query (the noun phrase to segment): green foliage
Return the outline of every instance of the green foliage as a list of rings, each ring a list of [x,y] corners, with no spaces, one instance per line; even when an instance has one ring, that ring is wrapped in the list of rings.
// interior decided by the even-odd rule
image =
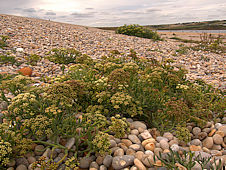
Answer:
[[[37,62],[41,60],[41,57],[39,55],[35,54],[31,54],[25,57],[25,58],[27,61],[27,63],[33,66],[37,65]]]
[[[176,136],[180,141],[184,141],[186,143],[190,142],[191,138],[191,135],[189,130],[185,127],[177,126],[176,129],[175,134],[176,132]]]
[[[4,35],[0,35],[0,39],[1,37],[0,42],[0,48],[2,48],[3,50],[3,48],[8,46],[7,41],[9,38],[9,37]]]
[[[123,34],[131,36],[135,36],[145,38],[156,40],[160,40],[160,39],[159,35],[155,32],[154,32],[151,30],[142,26],[135,24],[131,25],[125,25],[117,28],[116,33],[121,34]]]
[[[13,65],[17,62],[14,56],[4,55],[0,55],[0,64],[9,64]]]
[[[58,49],[59,48],[55,48],[53,49],[47,53],[48,57],[47,55],[46,58],[55,63],[59,64],[63,64],[76,63],[76,61],[77,57],[81,57],[83,55],[78,51],[76,50],[71,48],[67,49],[62,48]],[[86,61],[88,60],[87,58]],[[80,60],[82,60],[81,58]]]

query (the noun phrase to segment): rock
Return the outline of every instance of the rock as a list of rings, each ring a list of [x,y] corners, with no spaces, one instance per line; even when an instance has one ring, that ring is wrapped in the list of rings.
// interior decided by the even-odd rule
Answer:
[[[222,136],[218,135],[220,134],[215,134],[213,137],[213,142],[218,145],[219,145],[223,143],[223,139]]]
[[[147,126],[143,123],[139,121],[135,121],[131,123],[134,127],[136,129],[138,129],[140,127],[144,129],[145,131],[147,128]]]
[[[168,142],[169,140],[168,139],[164,137],[159,136],[156,138],[157,142],[161,142],[159,141],[164,140]]]
[[[222,148],[221,145],[218,145],[214,144],[212,148],[214,150],[219,150],[219,152]]]
[[[28,161],[25,157],[20,157],[22,158],[17,158],[16,160],[16,164],[17,166],[22,164],[26,166],[27,168],[29,166],[29,162]]]
[[[3,110],[1,111],[6,110],[7,110],[8,106],[7,102],[5,101],[4,101],[0,103],[0,111]],[[0,117],[2,118],[3,116],[2,112]]]
[[[124,143],[120,143],[117,145],[125,151],[123,152],[126,152],[128,148]]]
[[[9,167],[9,168],[6,169],[8,170],[14,170],[14,168],[13,167]]]
[[[206,132],[207,134],[210,133],[211,129],[209,128],[206,128],[202,129],[202,132]]]
[[[167,141],[165,140],[161,140],[160,142],[160,146],[163,150],[168,149],[169,149],[169,145]]]
[[[27,170],[27,167],[25,165],[21,164],[22,165],[17,166],[16,170]]]
[[[226,126],[225,125],[218,128],[219,131],[223,131],[224,132],[224,136],[226,136]]]
[[[163,150],[160,148],[155,148],[154,150],[154,154],[159,155],[160,151],[162,154]]]
[[[103,163],[106,167],[110,167],[112,163],[113,157],[111,155],[107,155],[107,157],[106,155],[103,161]]]
[[[124,154],[124,150],[120,148],[118,149],[114,152],[114,156],[123,156]]]
[[[137,170],[139,169],[135,166],[133,166],[129,169],[132,170]]]
[[[126,155],[122,156],[117,156],[113,158],[112,162],[112,166],[115,170],[119,170],[128,166],[133,165],[134,160],[134,156],[130,155]]]
[[[42,145],[38,145],[36,146],[34,151],[35,155],[40,156],[45,152],[45,147]]]
[[[155,144],[153,143],[149,143],[145,145],[145,150],[147,150],[154,151],[155,147]]]
[[[202,142],[198,139],[193,139],[190,143],[191,145],[202,146]]]
[[[107,170],[107,167],[103,165],[101,165],[99,170]]]
[[[216,131],[216,129],[212,129],[208,135],[210,137],[212,137]]]
[[[152,138],[152,137],[148,130],[144,130],[144,132],[140,134],[144,141],[145,140],[151,138]]]
[[[169,132],[165,132],[163,135],[163,137],[167,138],[169,141],[173,140],[174,136]]]
[[[204,147],[203,148],[202,147],[203,151],[210,154],[210,150],[208,148]]]
[[[10,161],[7,166],[9,167],[13,167],[17,164],[16,163],[15,159],[14,159],[10,160]]]
[[[214,156],[222,156],[222,152],[217,150],[210,150],[210,154]]]
[[[137,135],[135,136],[139,135],[139,131],[137,129],[133,129],[133,131],[132,129],[130,133],[133,135]]]
[[[201,158],[206,158],[206,159],[210,157],[211,157],[211,155],[205,152],[201,151],[192,151],[195,153],[194,157],[197,157],[199,154]]]
[[[121,142],[123,143],[128,147],[133,144],[132,143],[130,140],[126,139],[122,139]]]
[[[29,67],[24,67],[20,69],[19,68],[18,72],[23,75],[26,76],[31,76],[32,74],[32,69]]]
[[[141,145],[139,144],[133,144],[129,146],[129,149],[133,149],[135,151],[141,150]]]
[[[190,151],[202,151],[202,150],[201,146],[191,145],[189,147]]]
[[[143,158],[144,154],[145,153],[141,151],[137,151],[135,154],[135,158],[139,159],[140,160]]]
[[[103,164],[104,158],[104,156],[99,156],[101,155],[97,156],[96,161],[97,164],[99,165]]]
[[[99,169],[99,165],[94,161],[92,162],[91,163],[89,168],[91,168],[89,169],[93,168],[98,170]]]
[[[133,155],[134,157],[135,153],[135,150],[133,149],[129,149],[126,151],[126,155]],[[137,145],[136,143],[135,145]]]
[[[138,129],[139,133],[143,133],[145,129],[141,128],[143,127],[138,127]]]
[[[139,138],[135,135],[128,135],[128,137],[133,143],[137,144],[141,144],[141,142]]]
[[[169,144],[171,147],[173,144],[177,144],[178,146],[179,142],[177,139],[174,139],[170,141]]]
[[[178,152],[180,148],[178,145],[179,144],[174,144],[170,147],[173,151]]]
[[[145,147],[146,144],[151,143],[156,143],[155,139],[154,138],[151,138],[147,139],[142,142],[142,146]]]
[[[198,127],[194,127],[196,128],[193,128],[192,132],[194,135],[198,135],[201,131],[202,130]]]
[[[89,168],[89,167],[92,161],[93,162],[94,161],[96,157],[95,156],[92,156],[88,157],[83,157],[80,161],[79,167],[82,168]]]
[[[110,140],[110,148],[116,147],[117,145],[117,144],[114,140]]]
[[[200,132],[198,135],[199,140],[203,140],[207,137],[207,133],[205,132]]]
[[[218,129],[223,126],[221,123],[216,123],[215,126],[216,129]]]
[[[223,138],[225,136],[223,131],[218,131],[214,134],[217,134],[221,136]]]
[[[67,142],[65,146],[66,148],[71,149],[71,148],[75,143],[75,138],[73,137],[74,138],[70,138]]]
[[[30,164],[31,164],[36,161],[36,158],[32,156],[28,157],[27,159],[29,163]]]
[[[145,151],[145,155],[150,155],[154,156],[154,155],[153,151],[147,150]]]
[[[205,147],[209,149],[211,149],[213,146],[213,138],[211,137],[207,137],[203,142],[203,147]]]
[[[151,167],[154,163],[154,159],[152,155],[145,155],[142,160],[141,160],[144,165],[148,167]]]
[[[134,161],[134,163],[139,170],[146,170],[146,168],[143,164],[139,159],[135,158]]]
[[[20,53],[24,52],[24,49],[23,48],[16,48],[16,52],[22,52]]]

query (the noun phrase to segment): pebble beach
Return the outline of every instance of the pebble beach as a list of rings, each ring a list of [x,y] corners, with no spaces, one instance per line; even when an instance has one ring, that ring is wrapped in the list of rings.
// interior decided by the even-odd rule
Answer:
[[[117,34],[112,31],[107,31],[89,27],[56,22],[38,19],[7,15],[0,14],[0,35],[6,35],[10,37],[8,41],[9,47],[0,50],[0,55],[12,51],[17,60],[23,62],[20,66],[12,65],[0,65],[0,72],[16,74],[19,69],[26,67],[32,68],[32,79],[37,80],[44,76],[54,77],[58,75],[62,74],[61,66],[43,58],[34,67],[25,63],[26,55],[33,54],[37,54],[42,57],[53,48],[73,48],[94,58],[99,58],[109,54],[113,50],[118,50],[120,53],[129,54],[130,49],[134,49],[139,57],[155,58],[159,61],[169,58],[174,60],[173,66],[178,67],[182,67],[188,70],[187,79],[194,80],[199,78],[212,85],[223,90],[226,88],[225,75],[225,53],[218,54],[205,51],[194,51],[190,50],[185,54],[179,54],[176,52],[180,47],[182,43],[184,46],[193,45],[166,38],[162,41],[154,41],[147,39]],[[110,144],[111,154],[104,156],[97,154],[87,157],[80,158],[79,169],[84,170],[153,170],[157,169],[162,170],[166,170],[162,165],[161,161],[154,161],[154,157],[160,153],[166,154],[171,150],[180,152],[187,151],[191,151],[196,155],[201,155],[202,158],[207,159],[210,157],[216,159],[216,163],[219,164],[219,159],[222,163],[222,170],[226,165],[226,119],[225,115],[222,119],[218,118],[215,122],[211,120],[203,127],[199,127],[193,123],[187,124],[187,128],[190,132],[191,136],[191,141],[187,143],[179,141],[174,133],[168,132],[162,134],[155,128],[150,128],[143,122],[129,118],[127,120],[130,124],[130,133],[119,139],[112,136],[110,140]],[[33,146],[33,152],[27,154],[23,157],[11,160],[7,170],[32,170],[32,164],[42,156],[50,157],[50,154],[56,163],[63,158],[64,154],[61,149],[56,149],[52,152],[50,148],[46,149],[44,145],[38,144]],[[75,148],[75,137],[61,143],[69,150]],[[0,102],[0,123],[3,123],[1,110],[8,108],[7,103]],[[192,170],[198,170],[203,168],[196,162]],[[64,161],[57,169],[64,170],[65,168]],[[182,165],[177,165],[179,169],[186,170]],[[211,161],[204,168],[209,169]],[[69,152],[68,157],[74,154]],[[34,170],[41,170],[39,167]],[[67,65],[65,71],[69,68]]]

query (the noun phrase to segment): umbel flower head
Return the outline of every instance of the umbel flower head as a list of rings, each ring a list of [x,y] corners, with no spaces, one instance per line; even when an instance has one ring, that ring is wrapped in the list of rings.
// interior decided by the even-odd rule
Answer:
[[[0,140],[0,168],[6,166],[9,162],[10,161],[9,157],[12,153],[11,143],[10,145],[10,143],[3,140]]]
[[[109,151],[110,146],[109,135],[106,133],[99,131],[94,138],[92,142],[94,150],[99,153],[101,154],[99,155],[103,155],[107,153],[110,153],[110,149]]]

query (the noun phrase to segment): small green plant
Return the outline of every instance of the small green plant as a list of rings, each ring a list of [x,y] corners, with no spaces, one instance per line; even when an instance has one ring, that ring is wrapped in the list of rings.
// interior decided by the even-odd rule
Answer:
[[[135,24],[131,25],[125,25],[117,28],[116,33],[121,34],[123,34],[131,36],[135,36],[145,38],[156,40],[160,40],[160,36],[155,32],[154,32],[151,30],[142,26]]]
[[[82,53],[76,50],[71,48],[67,49],[61,48],[57,49],[59,48],[55,48],[53,49],[47,53],[47,54],[46,58],[55,63],[59,64],[63,64],[76,63],[77,56],[78,57],[82,56]]]
[[[37,62],[41,60],[41,57],[39,55],[35,54],[31,54],[25,57],[25,58],[27,61],[27,63],[33,66],[37,65]]]
[[[185,127],[177,126],[176,129],[175,134],[176,132],[176,137],[181,141],[185,141],[183,142],[187,143],[191,141],[191,135],[189,130]]]
[[[3,50],[3,48],[8,46],[7,41],[9,38],[9,37],[4,35],[0,35],[0,39],[1,37],[0,42],[0,48],[2,48]]]
[[[9,64],[13,65],[17,62],[14,56],[4,55],[0,55],[0,64]]]

